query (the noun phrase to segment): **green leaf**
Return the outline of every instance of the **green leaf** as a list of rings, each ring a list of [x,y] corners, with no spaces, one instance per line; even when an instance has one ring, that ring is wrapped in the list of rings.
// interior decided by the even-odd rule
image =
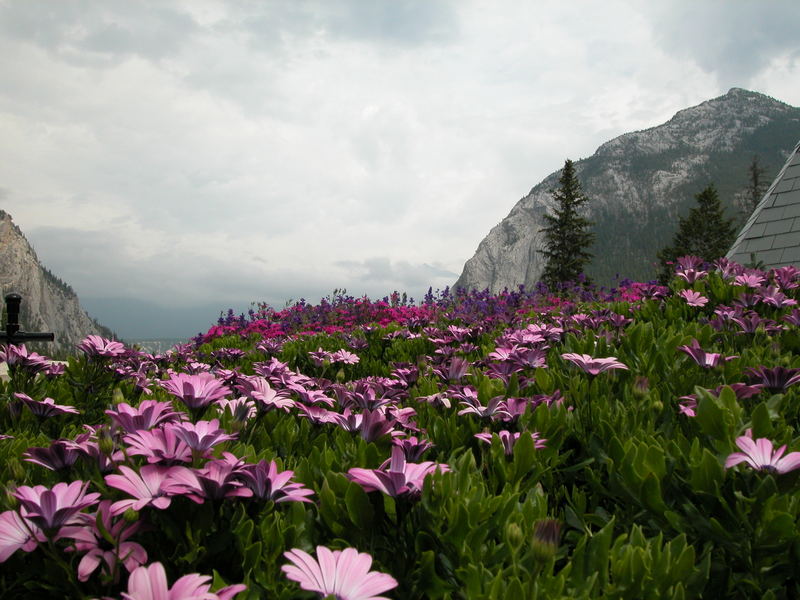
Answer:
[[[660,482],[658,478],[650,473],[644,480],[641,489],[641,498],[646,507],[659,514],[662,514],[668,509],[662,498]]]
[[[372,527],[374,514],[374,510],[367,494],[361,486],[351,481],[345,496],[346,509],[351,521],[358,527],[366,531]]]
[[[751,413],[751,419],[753,438],[771,438],[774,430],[772,422],[766,402],[761,401]]]
[[[262,553],[262,542],[256,542],[246,548],[242,560],[242,567],[246,577],[251,571],[257,567]]]

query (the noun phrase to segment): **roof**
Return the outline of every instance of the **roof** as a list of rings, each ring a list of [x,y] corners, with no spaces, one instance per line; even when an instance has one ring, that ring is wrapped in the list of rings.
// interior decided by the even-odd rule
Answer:
[[[760,261],[765,269],[791,265],[800,266],[800,143],[798,143],[780,172],[740,232],[727,257],[741,264],[746,264]]]

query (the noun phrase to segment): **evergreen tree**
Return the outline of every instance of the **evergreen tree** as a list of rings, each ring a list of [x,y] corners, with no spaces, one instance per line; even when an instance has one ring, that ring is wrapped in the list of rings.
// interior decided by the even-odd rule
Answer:
[[[748,182],[745,188],[741,193],[737,195],[741,206],[741,213],[744,221],[750,217],[765,193],[768,187],[768,182],[765,178],[766,169],[761,166],[757,153],[753,158],[747,170],[748,174]]]
[[[588,250],[594,240],[594,233],[588,230],[593,223],[578,214],[578,209],[588,202],[588,198],[582,193],[580,184],[576,177],[573,162],[567,158],[559,180],[560,188],[551,192],[557,204],[553,215],[545,215],[546,226],[541,230],[544,234],[544,248],[540,251],[545,258],[546,262],[541,279],[550,289],[554,289],[560,283],[577,280],[583,272],[585,264],[589,262],[593,256]]]
[[[709,262],[724,256],[735,239],[736,232],[732,224],[732,219],[725,219],[719,197],[714,186],[710,184],[703,191],[696,195],[697,205],[691,209],[688,216],[679,220],[679,227],[670,245],[658,252],[658,258],[663,267],[660,278],[663,283],[670,280],[674,272],[674,262],[679,257],[687,255],[697,256]]]

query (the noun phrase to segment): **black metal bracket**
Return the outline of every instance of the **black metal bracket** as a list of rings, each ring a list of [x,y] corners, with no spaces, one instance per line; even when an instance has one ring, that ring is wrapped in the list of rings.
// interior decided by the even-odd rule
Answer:
[[[28,341],[54,341],[55,337],[54,333],[34,332],[25,332],[20,330],[19,317],[22,296],[16,293],[10,293],[5,296],[7,318],[5,332],[0,332],[0,342],[12,344],[22,343]]]

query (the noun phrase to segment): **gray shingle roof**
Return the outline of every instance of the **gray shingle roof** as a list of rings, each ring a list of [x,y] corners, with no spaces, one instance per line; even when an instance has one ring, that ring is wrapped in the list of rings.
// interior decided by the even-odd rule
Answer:
[[[727,257],[741,264],[751,263],[751,255],[755,255],[755,260],[762,262],[767,269],[790,265],[800,266],[800,143],[798,143],[780,172],[740,232]]]

